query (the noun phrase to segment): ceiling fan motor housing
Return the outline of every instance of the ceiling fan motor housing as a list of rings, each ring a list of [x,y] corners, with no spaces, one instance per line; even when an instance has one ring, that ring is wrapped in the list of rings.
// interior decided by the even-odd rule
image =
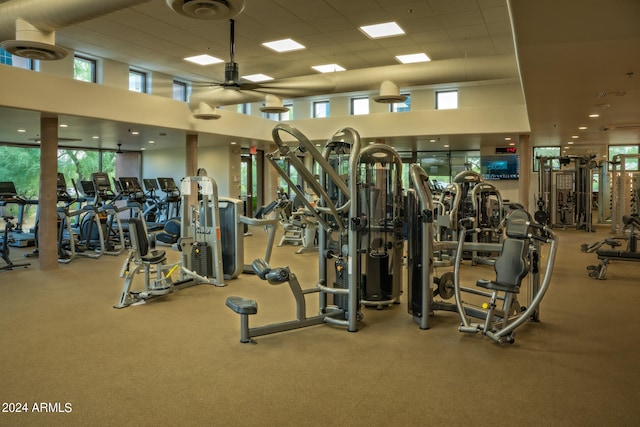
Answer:
[[[239,76],[239,68],[237,62],[226,62],[225,65],[225,85],[238,86]]]

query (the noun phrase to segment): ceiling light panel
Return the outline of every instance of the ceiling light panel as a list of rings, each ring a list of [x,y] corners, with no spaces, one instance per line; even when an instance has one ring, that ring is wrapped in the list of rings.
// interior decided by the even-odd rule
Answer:
[[[404,64],[413,63],[425,62],[429,62],[430,58],[424,53],[418,53],[414,54],[400,55],[396,56],[396,58],[398,61]]]
[[[206,54],[202,54],[204,55],[200,55],[189,57],[184,58],[184,60],[201,65],[208,65],[225,62],[223,60]]]
[[[369,37],[373,39],[379,38],[396,36],[405,34],[404,30],[395,22],[389,22],[385,23],[371,25],[359,27],[361,31],[365,33]]]
[[[252,82],[261,82],[273,80],[273,77],[263,74],[252,74],[254,75],[249,75],[243,76],[241,77]]]
[[[322,65],[312,66],[313,69],[322,73],[326,73],[344,71],[346,69],[337,64],[324,64],[326,65]]]
[[[278,52],[286,52],[296,50],[304,49],[306,47],[291,39],[284,39],[282,40],[272,41],[263,43],[262,45]]]

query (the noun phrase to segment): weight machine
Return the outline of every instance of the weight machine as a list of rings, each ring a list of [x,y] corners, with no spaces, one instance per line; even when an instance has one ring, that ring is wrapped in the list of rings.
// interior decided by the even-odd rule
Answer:
[[[454,297],[454,276],[452,271],[447,271],[439,277],[434,276],[434,266],[449,265],[436,260],[434,256],[445,250],[456,250],[474,254],[499,253],[501,249],[500,239],[481,239],[459,236],[465,245],[459,249],[459,242],[441,241],[435,240],[436,230],[435,215],[437,208],[430,191],[428,174],[417,164],[412,164],[409,169],[410,187],[407,191],[405,217],[409,232],[407,238],[407,268],[408,310],[415,322],[419,324],[421,329],[429,329],[431,325],[430,317],[437,311],[458,312],[457,304],[449,300]],[[470,219],[474,222],[487,218],[488,222],[477,228],[479,234],[489,231],[499,233],[503,224],[494,225],[496,220],[502,222],[502,200],[494,187],[490,185],[482,188],[482,183],[477,183],[472,191],[470,214],[478,214]],[[496,206],[500,206],[500,213],[492,213],[488,215]],[[459,191],[460,187],[450,186],[455,190]],[[475,258],[471,261],[475,264],[479,261]]]
[[[354,276],[359,283],[360,301],[363,305],[380,307],[399,302],[402,285],[401,273],[403,250],[403,228],[404,220],[401,211],[403,205],[402,172],[402,160],[394,149],[383,144],[372,144],[361,150],[357,158],[356,169],[352,169],[349,178],[351,197],[349,242],[349,252],[355,259],[352,267]]]
[[[498,343],[514,343],[516,329],[527,321],[539,321],[539,306],[549,286],[555,261],[558,239],[549,227],[535,223],[529,213],[523,209],[515,209],[507,216],[505,230],[506,237],[503,241],[501,252],[494,265],[496,276],[493,280],[478,280],[475,287],[461,287],[461,270],[462,254],[465,244],[465,236],[480,230],[473,227],[473,221],[461,220],[460,225],[460,234],[454,267],[454,296],[461,322],[460,332],[473,333],[481,332]],[[529,275],[528,292],[528,306],[522,306],[517,298],[520,292],[523,279]],[[540,263],[541,257],[541,243],[549,244],[546,264],[542,270]],[[541,270],[545,271],[544,276],[540,283]],[[480,319],[480,322],[473,322],[472,319]],[[480,305],[479,300],[485,300]]]
[[[554,227],[561,227],[574,226],[578,230],[582,229],[588,232],[594,231],[592,223],[592,184],[593,174],[598,166],[594,159],[595,155],[586,156],[537,157],[539,162],[537,211],[534,216],[537,222]],[[554,162],[558,162],[561,170],[554,170]],[[565,169],[564,167],[573,163],[574,169]]]
[[[362,315],[359,310],[360,298],[355,264],[360,264],[354,254],[358,255],[357,245],[351,237],[350,216],[355,212],[350,187],[347,183],[349,171],[356,171],[360,150],[360,135],[351,128],[344,128],[335,133],[326,143],[321,154],[309,139],[297,129],[285,124],[278,124],[271,133],[278,150],[266,155],[267,159],[304,205],[305,209],[314,216],[319,225],[319,279],[314,287],[303,290],[295,275],[288,267],[272,268],[263,260],[254,261],[253,268],[258,276],[272,284],[288,283],[296,302],[296,319],[291,321],[249,328],[248,317],[257,313],[257,301],[234,296],[227,298],[226,305],[241,317],[241,342],[251,342],[253,337],[325,323],[342,326],[353,332],[357,330],[357,321]],[[288,160],[308,186],[320,198],[313,206],[291,179],[277,164],[277,158]],[[309,153],[320,169],[319,181],[298,157],[298,153]],[[306,311],[306,295],[318,294],[319,307],[317,315],[308,317]],[[292,149],[281,140],[280,132],[285,132],[294,137],[298,143],[298,147]]]
[[[434,215],[434,202],[430,188],[428,175],[421,166],[412,163],[409,167],[410,186],[406,195],[406,220],[409,232],[407,238],[407,276],[408,300],[407,307],[415,322],[423,329],[430,328],[430,314],[436,310],[457,311],[456,305],[439,300],[433,298],[439,295],[443,300],[450,299],[453,295],[453,281],[450,271],[439,278],[434,278],[434,242],[435,238]],[[437,285],[434,289],[433,284]]]
[[[191,176],[182,179],[180,192],[182,196],[181,237],[179,241],[180,261],[168,265],[164,250],[149,251],[148,237],[145,233],[142,225],[144,221],[139,218],[130,218],[129,226],[134,228],[131,248],[121,270],[121,277],[125,279],[119,301],[114,308],[122,308],[199,284],[211,284],[217,286],[226,286],[224,273],[218,193],[217,185],[212,178],[205,176]],[[144,290],[132,290],[133,280],[141,270],[145,273]],[[151,275],[155,273],[155,279],[151,280]]]

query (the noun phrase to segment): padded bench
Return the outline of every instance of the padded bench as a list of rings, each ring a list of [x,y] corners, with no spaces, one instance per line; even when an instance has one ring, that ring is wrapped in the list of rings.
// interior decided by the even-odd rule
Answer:
[[[614,250],[598,250],[597,252],[599,260],[604,258],[620,260],[627,261],[640,261],[640,252],[622,251],[623,250],[618,251]]]
[[[598,260],[602,260],[599,265],[592,265],[588,266],[589,276],[604,281],[607,270],[609,261],[617,261],[640,262],[640,252],[617,250],[611,250],[597,249]]]
[[[226,299],[226,306],[228,307],[236,313],[240,315],[241,321],[241,343],[247,343],[252,341],[249,335],[248,316],[256,314],[258,309],[257,302],[254,300],[247,299],[237,296],[231,296]]]

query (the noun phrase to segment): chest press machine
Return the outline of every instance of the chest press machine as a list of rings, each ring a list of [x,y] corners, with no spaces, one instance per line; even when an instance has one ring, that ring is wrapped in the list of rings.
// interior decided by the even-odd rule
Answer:
[[[477,280],[476,287],[462,287],[461,282],[461,263],[464,244],[464,235],[479,231],[464,220],[460,222],[461,235],[458,244],[454,269],[454,295],[461,321],[460,332],[471,333],[479,332],[499,343],[513,343],[515,339],[515,329],[527,321],[539,321],[539,306],[550,284],[558,243],[558,238],[549,227],[535,223],[529,213],[521,208],[511,212],[507,218],[505,230],[506,236],[502,243],[502,250],[494,265],[496,277],[490,280]],[[521,305],[518,299],[523,280],[528,275],[530,279],[528,285],[528,306]],[[541,254],[541,243],[549,244],[546,264],[543,269],[540,264]],[[544,276],[540,282],[541,271],[544,271]],[[473,322],[472,319],[480,319],[480,322]]]

